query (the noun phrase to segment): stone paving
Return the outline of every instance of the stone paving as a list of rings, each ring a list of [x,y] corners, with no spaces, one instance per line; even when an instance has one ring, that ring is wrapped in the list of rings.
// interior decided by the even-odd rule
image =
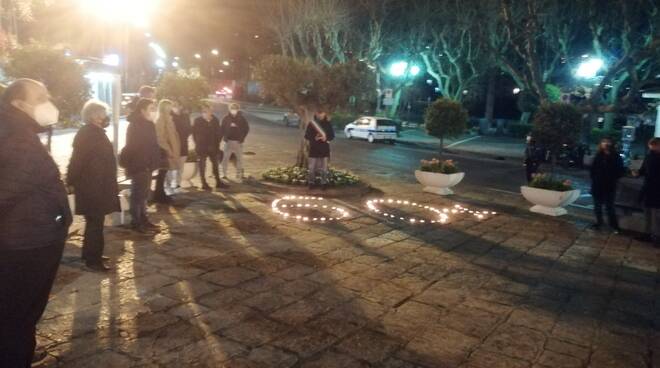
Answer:
[[[480,221],[465,215],[454,217],[448,225],[411,225],[370,216],[362,205],[366,198],[335,200],[350,211],[352,217],[339,223],[313,224],[284,220],[269,209],[276,195],[256,185],[236,185],[228,193],[192,191],[178,197],[173,207],[151,207],[152,215],[166,230],[154,237],[141,236],[119,227],[108,228],[106,250],[117,270],[108,274],[86,272],[79,259],[81,238],[75,234],[68,243],[50,304],[38,329],[39,341],[50,353],[47,367],[387,367],[391,368],[436,367],[486,368],[509,367],[660,367],[660,250],[624,237],[593,232],[566,221],[508,212]],[[407,199],[439,206],[454,205],[450,200],[399,188]]]

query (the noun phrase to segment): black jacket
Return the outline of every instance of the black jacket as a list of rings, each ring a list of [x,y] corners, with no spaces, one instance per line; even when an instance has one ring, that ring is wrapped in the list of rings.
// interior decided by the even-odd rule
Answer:
[[[305,133],[305,137],[309,142],[309,158],[321,158],[330,157],[330,147],[328,142],[333,140],[335,136],[333,128],[329,120],[316,120],[317,122],[326,134],[327,140],[324,142],[316,140],[316,137],[319,133],[315,127],[310,122],[308,125]]]
[[[39,139],[37,133],[45,131],[27,114],[11,106],[0,108],[0,251],[40,248],[60,244],[65,240],[72,220],[65,188],[60,178],[60,174],[57,166]]]
[[[177,131],[180,138],[180,145],[181,149],[180,152],[180,156],[188,156],[189,147],[188,143],[188,139],[190,135],[192,130],[190,122],[190,116],[185,113],[176,114],[172,113],[173,120]]]
[[[202,116],[197,117],[194,121],[192,129],[193,139],[195,143],[195,149],[198,155],[215,155],[219,153],[219,146],[222,138],[221,133],[219,120],[213,114],[210,122],[208,121]]]
[[[595,157],[590,170],[590,174],[592,183],[591,193],[596,198],[603,198],[608,195],[613,195],[616,191],[616,185],[619,179],[623,176],[625,171],[623,161],[618,152],[614,151],[608,155],[599,151]]]
[[[74,138],[72,155],[69,164],[67,174],[67,184],[74,187],[76,215],[104,215],[121,210],[118,197],[117,172],[117,167],[112,144],[101,127],[91,124],[87,124],[80,129]]]
[[[641,198],[645,207],[654,208],[660,208],[660,153],[651,151],[647,154],[639,172],[644,178],[644,182],[641,194]]]
[[[158,142],[154,123],[144,118],[140,112],[133,112],[127,119],[130,123],[127,129],[126,136],[126,144],[121,153],[120,162],[125,169],[129,177],[133,174],[144,172],[150,172],[160,167],[162,154]]]
[[[223,119],[221,125],[221,135],[225,141],[238,141],[241,143],[243,143],[246,137],[249,132],[249,125],[247,121],[240,111],[236,116],[232,116],[231,114],[227,114]]]
[[[527,144],[525,151],[524,161],[525,165],[538,166],[541,162],[543,158],[542,150],[535,144]]]

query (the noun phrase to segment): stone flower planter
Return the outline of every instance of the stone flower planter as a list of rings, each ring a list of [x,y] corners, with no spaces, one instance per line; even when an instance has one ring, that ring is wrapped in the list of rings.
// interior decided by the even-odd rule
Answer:
[[[183,168],[181,180],[183,181],[187,181],[188,182],[188,186],[193,186],[191,180],[197,175],[198,171],[198,163],[196,162],[185,162]]]
[[[465,173],[461,172],[452,174],[446,174],[422,171],[416,169],[415,174],[416,179],[424,186],[423,191],[440,195],[450,195],[454,193],[450,188],[461,182],[464,177]]]
[[[521,192],[524,198],[535,205],[529,209],[532,212],[552,216],[561,216],[567,214],[565,207],[576,201],[579,197],[581,192],[577,189],[563,192],[537,188],[526,186],[521,186]]]

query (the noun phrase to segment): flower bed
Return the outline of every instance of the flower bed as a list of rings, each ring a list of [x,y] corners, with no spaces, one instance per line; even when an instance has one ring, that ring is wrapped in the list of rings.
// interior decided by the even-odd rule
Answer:
[[[451,160],[441,160],[434,158],[430,160],[421,160],[421,165],[420,170],[424,172],[429,172],[447,174],[453,174],[459,172],[458,166]]]
[[[563,192],[573,190],[572,183],[570,180],[559,180],[548,174],[535,174],[529,186],[535,188],[557,191]]]
[[[262,177],[264,180],[281,184],[305,186],[307,183],[307,178],[308,172],[307,168],[291,167],[282,167],[270,169],[263,173]],[[337,187],[342,186],[356,185],[360,183],[359,177],[347,171],[330,168],[328,176],[328,185]]]

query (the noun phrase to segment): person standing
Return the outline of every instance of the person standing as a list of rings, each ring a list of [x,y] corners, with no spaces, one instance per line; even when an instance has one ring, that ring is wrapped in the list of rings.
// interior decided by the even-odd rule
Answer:
[[[228,165],[232,153],[236,159],[236,177],[240,180],[244,178],[243,157],[243,143],[249,131],[249,124],[243,115],[240,111],[240,106],[234,102],[229,105],[229,113],[223,118],[221,126],[221,135],[224,139],[223,158],[222,162],[223,176],[226,179],[228,175]]]
[[[531,183],[533,177],[538,171],[541,161],[541,151],[536,144],[536,140],[529,134],[526,139],[526,146],[524,158],[524,165],[526,170],[526,174],[527,184]]]
[[[82,258],[85,262],[87,267],[96,271],[107,271],[111,269],[105,264],[103,255],[104,241],[103,231],[105,215],[120,211],[117,180],[117,166],[112,144],[106,135],[104,129],[109,126],[108,106],[103,102],[96,100],[89,100],[84,106],[81,113],[82,120],[85,124],[78,132],[74,138],[72,155],[69,164],[67,174],[67,184],[72,187],[75,195],[75,208],[76,214],[85,216],[85,229],[82,252]]]
[[[152,99],[152,100],[156,98],[156,88],[152,86],[142,85],[138,90],[137,94],[129,104],[128,106],[129,110],[129,114],[136,110],[139,100],[144,98],[148,99]]]
[[[222,188],[227,186],[220,179],[218,163],[218,157],[220,153],[219,146],[222,138],[219,121],[212,112],[211,106],[205,102],[201,106],[202,114],[194,120],[192,132],[195,145],[195,149],[199,159],[199,169],[202,186],[204,190],[212,190],[206,180],[206,160],[209,159],[211,163],[213,172],[216,182],[216,188]]]
[[[596,221],[594,228],[599,229],[603,224],[603,205],[606,209],[610,228],[617,233],[620,231],[614,203],[615,201],[617,185],[618,180],[624,175],[624,166],[622,158],[613,145],[613,141],[609,138],[603,138],[600,143],[590,170],[590,175],[592,183],[591,192],[594,202],[594,210]]]
[[[660,138],[654,137],[648,143],[649,151],[644,160],[638,174],[644,178],[644,182],[641,193],[641,198],[645,212],[645,234],[639,239],[645,241],[653,242],[657,245],[660,245]]]
[[[326,112],[318,112],[313,117],[314,121],[308,123],[305,134],[305,138],[309,141],[308,180],[309,189],[315,189],[317,175],[321,175],[321,185],[322,189],[326,189],[328,182],[328,165],[330,154],[330,147],[328,142],[332,141],[335,136],[333,128]]]
[[[36,325],[44,312],[57,271],[72,218],[65,187],[56,164],[38,138],[37,133],[45,132],[45,127],[58,122],[59,112],[51,101],[48,91],[42,83],[29,79],[18,79],[9,85],[0,99],[0,367],[30,367],[34,353]]]
[[[158,172],[154,194],[154,201],[158,203],[171,203],[171,198],[166,194],[164,186],[167,174],[169,170],[177,170],[179,166],[179,162],[181,149],[180,139],[172,115],[173,102],[165,99],[159,102],[158,107],[158,112],[156,120],[156,131],[159,145],[164,156],[164,160]]]
[[[180,191],[181,181],[184,165],[187,159],[189,148],[188,140],[191,132],[190,116],[183,105],[179,101],[175,101],[172,111],[172,117],[178,134],[180,139],[180,153],[178,159],[178,165],[176,170],[170,172],[170,182],[174,192]]]
[[[127,176],[131,179],[130,211],[132,219],[132,227],[135,231],[143,233],[151,231],[159,231],[159,227],[149,221],[146,211],[146,205],[150,189],[152,173],[160,166],[161,153],[154,124],[156,117],[156,109],[155,102],[150,99],[143,98],[136,103],[136,108],[128,117],[129,124],[126,134],[126,144],[120,155],[120,165],[126,169]]]

